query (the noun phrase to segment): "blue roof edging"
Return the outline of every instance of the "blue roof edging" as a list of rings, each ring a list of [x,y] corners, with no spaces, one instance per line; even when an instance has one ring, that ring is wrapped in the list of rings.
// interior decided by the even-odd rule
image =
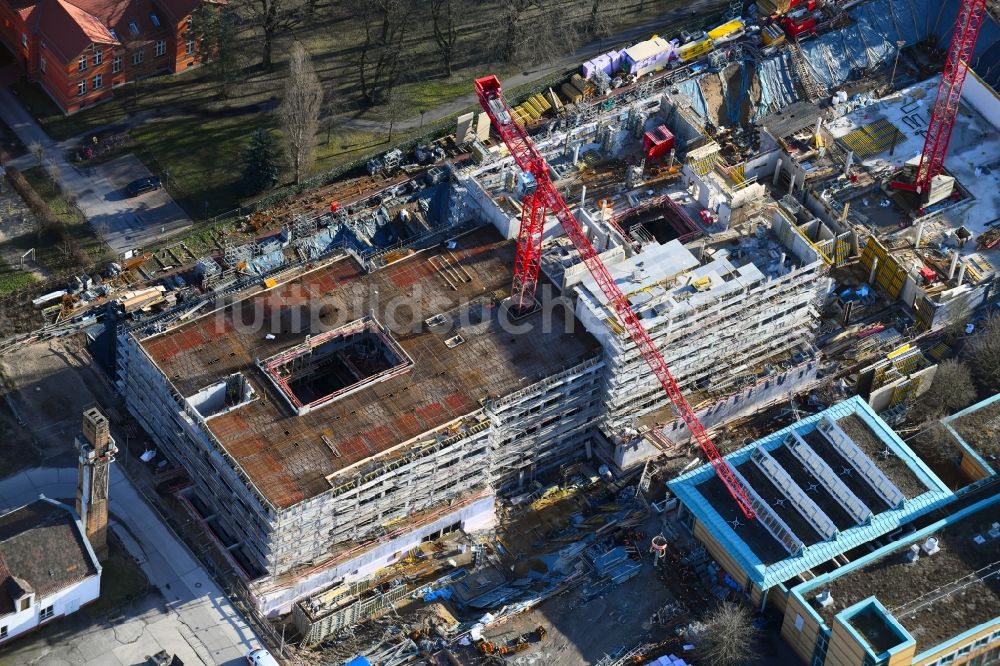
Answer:
[[[836,614],[835,617],[840,618],[845,628],[865,649],[867,655],[877,663],[886,663],[891,656],[915,644],[915,639],[891,614],[875,596],[869,596]],[[881,653],[876,653],[868,641],[849,622],[850,618],[868,608],[873,609],[878,616],[895,632],[900,639],[900,643]]]
[[[797,598],[800,604],[818,624],[820,628],[828,631],[832,628],[826,624],[821,616],[808,601],[807,595],[814,590],[827,584],[832,580],[866,566],[892,553],[922,540],[945,527],[994,504],[1000,504],[1000,495],[994,495],[962,509],[902,539],[888,544],[844,566],[793,587],[789,593]],[[933,646],[913,658],[914,662],[941,650],[948,645],[981,630],[987,626],[999,621],[995,619],[974,627],[943,643]]]
[[[758,445],[769,451],[780,446],[787,434],[793,431],[804,433],[815,430],[815,423],[827,415],[835,420],[856,413],[907,465],[929,490],[918,496],[905,501],[901,506],[872,516],[867,523],[844,530],[832,541],[822,541],[806,547],[799,554],[793,555],[771,565],[765,565],[696,487],[715,473],[710,464],[703,465],[680,476],[668,483],[668,487],[705,526],[760,588],[767,589],[831,558],[890,532],[916,517],[950,501],[956,496],[877,415],[861,397],[854,396],[819,413],[814,414],[760,439],[726,456],[726,460],[732,465],[741,465]]]
[[[990,477],[997,474],[997,471],[977,452],[971,446],[958,432],[951,424],[955,421],[961,418],[991,405],[996,402],[1000,402],[1000,393],[985,399],[941,420],[941,422],[945,427],[956,439],[967,453],[988,471]]]

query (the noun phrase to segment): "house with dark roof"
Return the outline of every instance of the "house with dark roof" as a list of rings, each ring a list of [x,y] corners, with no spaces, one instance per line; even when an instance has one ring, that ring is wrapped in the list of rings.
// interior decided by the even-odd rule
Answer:
[[[55,501],[43,498],[0,516],[0,645],[59,617],[70,614],[99,597],[102,567],[84,534],[82,525],[71,508]]]
[[[11,49],[29,77],[37,82],[67,115],[112,97],[115,89],[127,83],[161,73],[176,73],[194,66],[199,60],[198,45],[189,32],[193,17],[204,0],[0,0],[0,39]]]

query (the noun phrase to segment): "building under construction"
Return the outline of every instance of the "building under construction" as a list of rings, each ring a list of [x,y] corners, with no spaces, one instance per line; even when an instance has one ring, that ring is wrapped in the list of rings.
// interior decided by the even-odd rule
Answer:
[[[515,313],[509,307],[516,243],[536,183],[480,119],[466,159],[410,172],[339,210],[289,221],[282,233],[198,262],[203,291],[225,293],[238,283],[248,289],[222,307],[199,305],[121,327],[118,349],[118,388],[161,450],[194,481],[180,495],[250,582],[259,609],[273,615],[322,590],[350,587],[428,539],[455,528],[476,532],[492,526],[496,498],[524,492],[538,477],[584,458],[620,474],[692,437],[556,218],[544,218],[537,309]],[[901,46],[938,36],[943,19],[916,21],[929,2],[877,0],[830,13],[821,36],[768,54],[755,48],[750,37],[706,56],[710,68],[686,65],[642,78],[625,92],[576,102],[534,138],[546,168],[620,291],[647,330],[704,426],[710,429],[810,388],[818,382],[820,328],[855,339],[854,319],[873,316],[867,296],[873,290],[909,309],[917,329],[940,328],[994,294],[998,249],[989,243],[993,200],[975,178],[991,168],[971,148],[995,139],[1000,106],[976,77],[956,139],[958,157],[944,164],[955,176],[957,196],[921,208],[880,188],[920,148],[921,104],[938,79],[918,80],[925,52],[909,45],[896,82],[851,76],[850,60],[867,72],[886,68]],[[834,289],[835,271],[860,273],[864,289]],[[834,308],[836,322],[820,322],[824,308]],[[850,29],[869,47],[850,47]],[[920,392],[915,383],[900,399]]]

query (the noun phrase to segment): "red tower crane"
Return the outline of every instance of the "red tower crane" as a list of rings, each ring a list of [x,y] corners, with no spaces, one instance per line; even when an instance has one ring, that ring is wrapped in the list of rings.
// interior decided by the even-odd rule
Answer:
[[[918,193],[925,201],[930,193],[933,179],[941,173],[957,115],[963,86],[985,13],[987,0],[962,0],[959,6],[958,14],[946,62],[936,97],[918,166],[913,180],[895,180],[890,184],[894,188]]]
[[[519,167],[529,178],[522,201],[521,227],[517,243],[512,289],[512,310],[525,312],[533,307],[540,265],[542,230],[546,211],[550,211],[558,220],[638,349],[658,379],[692,436],[698,443],[718,476],[747,519],[752,519],[756,515],[747,495],[728,463],[719,453],[671,374],[663,357],[584,233],[583,229],[557,191],[550,177],[548,165],[524,130],[514,119],[510,108],[502,96],[500,82],[495,75],[476,79],[475,85],[481,104]]]

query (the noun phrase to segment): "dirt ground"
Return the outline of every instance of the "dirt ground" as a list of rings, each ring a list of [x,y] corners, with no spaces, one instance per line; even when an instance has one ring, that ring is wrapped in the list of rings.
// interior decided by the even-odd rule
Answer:
[[[741,125],[748,125],[751,111],[758,105],[762,94],[760,81],[757,75],[756,66],[748,61],[744,66],[739,63],[730,63],[721,73],[705,75],[699,82],[711,122],[718,127],[731,125],[733,121],[729,117],[729,107],[738,108],[739,116],[738,120]],[[747,68],[746,76],[748,85],[746,95],[741,95],[743,80],[742,66]],[[726,83],[724,88],[722,81],[724,78]]]
[[[8,185],[4,184],[0,189],[0,257],[10,266],[18,267],[23,250],[7,242],[13,239],[35,231],[36,223],[34,216],[19,195]],[[47,272],[34,260],[26,259],[26,267],[32,271],[40,280],[48,278]]]
[[[0,457],[5,464],[0,470],[5,475],[38,465],[55,466],[75,464],[77,456],[74,446],[74,437],[80,430],[82,409],[97,400],[105,409],[117,402],[97,368],[92,365],[79,337],[73,336],[35,344],[0,359],[0,374],[3,380],[4,401],[0,414]]]

